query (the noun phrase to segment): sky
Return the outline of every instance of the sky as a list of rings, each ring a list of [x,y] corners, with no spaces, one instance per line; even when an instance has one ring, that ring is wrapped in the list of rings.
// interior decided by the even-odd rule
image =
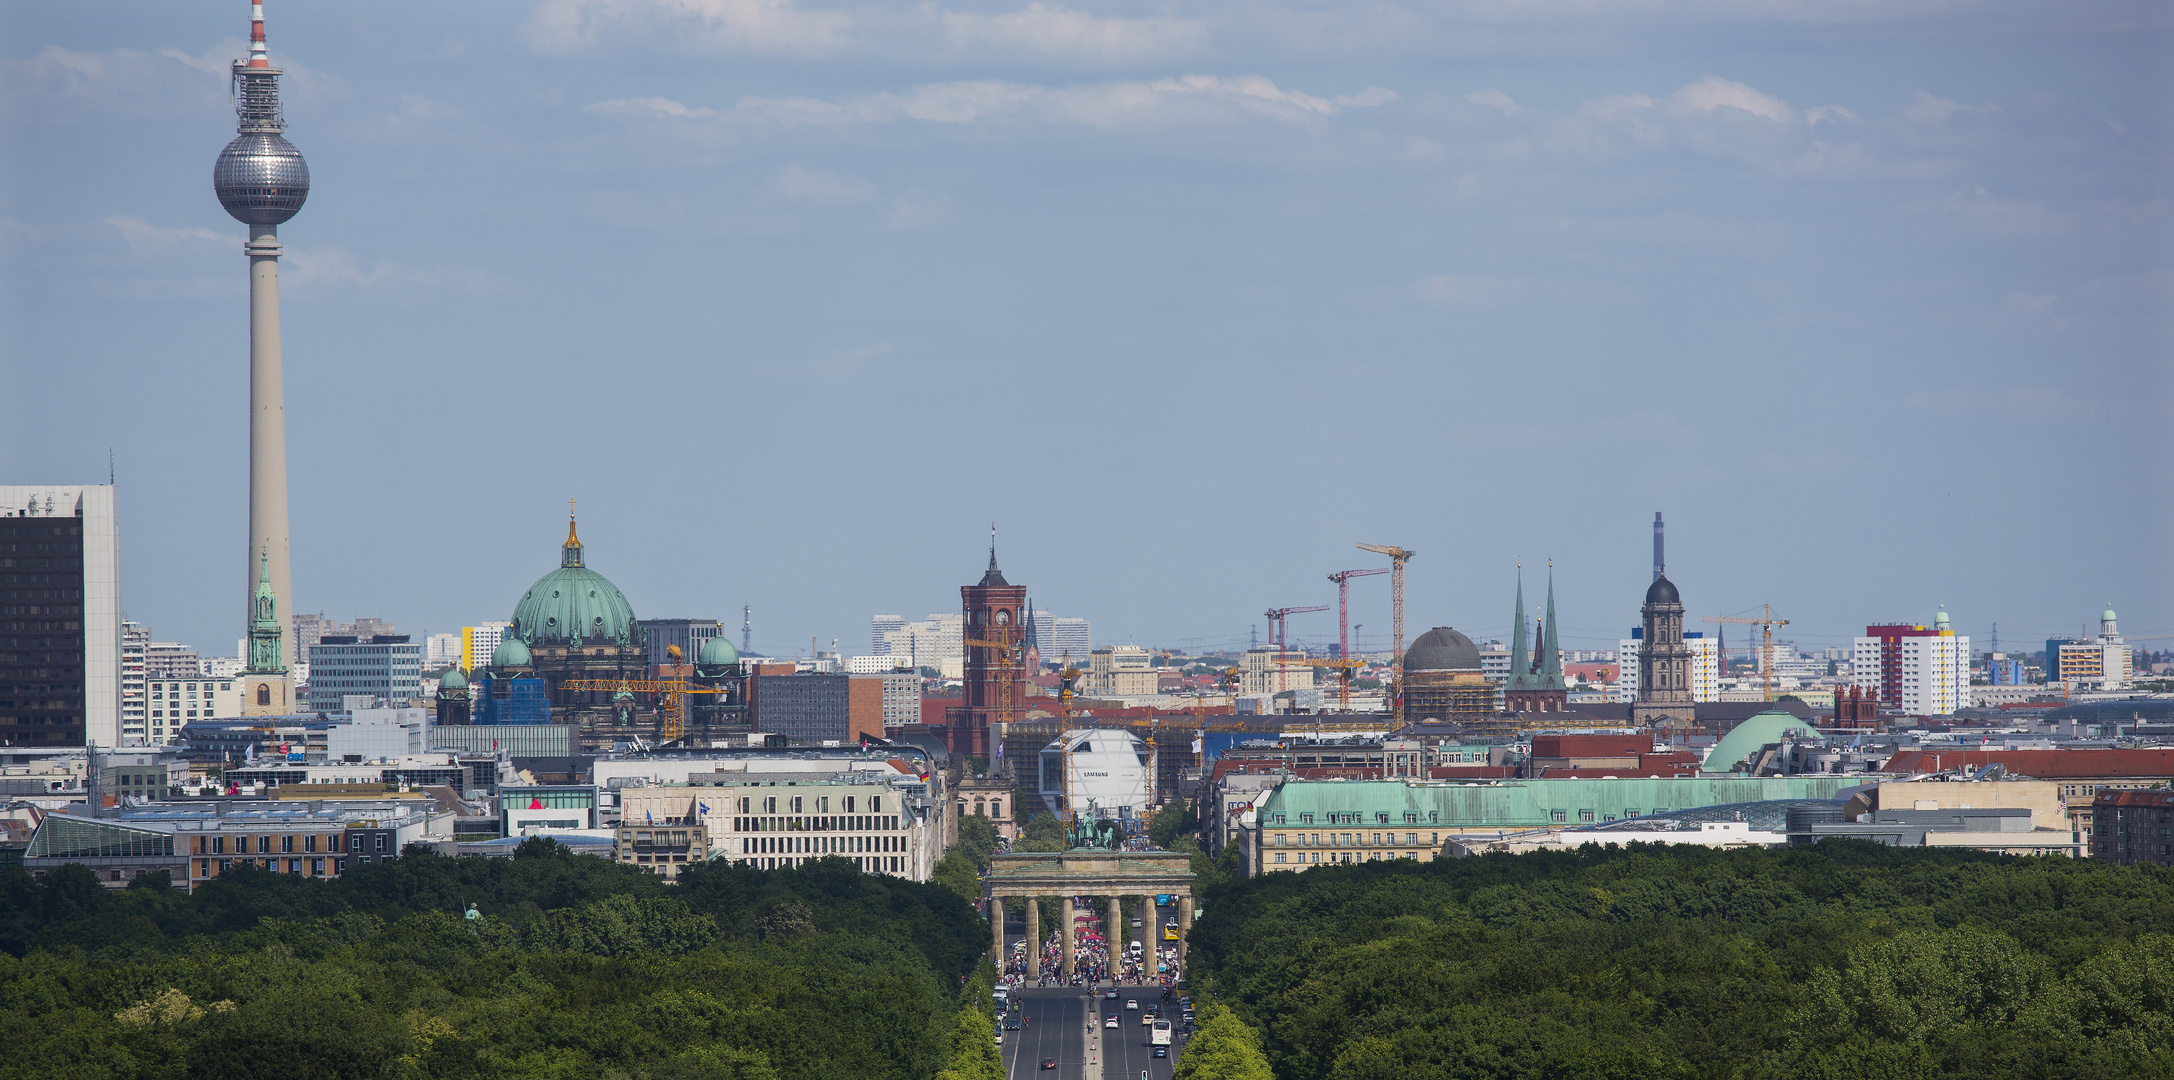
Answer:
[[[1655,510],[1669,519],[1669,569],[1694,619],[1772,609],[1801,648],[1840,646],[1869,623],[1952,617],[1959,631],[2015,649],[2081,631],[2111,601],[2130,635],[2174,634],[2174,404],[2167,7],[2121,1],[1821,0],[830,4],[789,0],[658,0],[333,4],[272,1],[267,36],[313,191],[280,236],[296,610],[387,618],[415,635],[508,616],[530,582],[555,567],[571,498],[592,567],[617,582],[641,617],[752,618],[759,652],[865,651],[871,614],[950,612],[984,566],[993,523],[1004,572],[1042,608],[1092,619],[1097,640],[1190,648],[1243,645],[1271,607],[1335,604],[1329,572],[1385,564],[1356,542],[1409,547],[1407,636],[1439,624],[1506,638],[1520,566],[1534,605],[1552,564],[1565,647],[1608,650],[1638,619]],[[245,3],[91,1],[0,6],[0,479],[43,484],[119,481],[125,609],[159,637],[227,653],[245,610],[247,294],[241,229],[212,198],[210,164],[233,133],[226,64],[246,51]],[[1390,589],[1381,575],[1351,583],[1361,648],[1387,645]],[[1295,640],[1334,641],[1335,611],[1290,617]]]

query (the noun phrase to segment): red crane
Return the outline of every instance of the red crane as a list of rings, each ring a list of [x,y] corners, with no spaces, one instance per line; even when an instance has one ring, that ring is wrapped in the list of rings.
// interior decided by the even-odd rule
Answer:
[[[1377,575],[1391,572],[1391,568],[1373,568],[1341,571],[1328,575],[1328,579],[1339,586],[1339,653],[1337,658],[1341,660],[1351,660],[1348,612],[1348,579],[1354,577]]]
[[[1272,608],[1265,612],[1269,627],[1269,644],[1280,653],[1285,649],[1286,616],[1293,614],[1328,611],[1326,604],[1317,606]]]

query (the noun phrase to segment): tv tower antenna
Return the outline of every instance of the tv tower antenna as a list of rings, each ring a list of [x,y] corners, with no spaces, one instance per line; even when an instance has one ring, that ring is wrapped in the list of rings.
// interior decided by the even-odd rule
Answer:
[[[239,133],[220,153],[214,166],[214,190],[225,211],[249,228],[245,246],[250,278],[249,531],[245,563],[245,610],[253,609],[262,560],[268,568],[270,588],[290,612],[299,610],[291,584],[287,469],[277,264],[282,251],[276,228],[299,212],[309,193],[310,177],[304,157],[285,137],[278,82],[281,70],[269,65],[262,4],[252,4],[249,58],[233,61],[230,83]]]
[[[743,632],[741,650],[743,656],[748,655],[751,650],[751,605],[743,605]]]

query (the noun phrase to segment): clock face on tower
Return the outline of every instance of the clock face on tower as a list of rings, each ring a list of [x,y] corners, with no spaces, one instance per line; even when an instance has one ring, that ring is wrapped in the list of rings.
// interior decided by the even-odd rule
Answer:
[[[999,609],[995,614],[994,619],[997,625],[1002,626],[1008,625],[1010,621],[1010,617],[1008,611]]]

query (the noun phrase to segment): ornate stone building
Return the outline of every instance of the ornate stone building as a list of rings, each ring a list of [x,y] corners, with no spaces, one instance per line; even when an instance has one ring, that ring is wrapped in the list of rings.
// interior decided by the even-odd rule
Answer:
[[[1567,708],[1567,687],[1562,674],[1552,581],[1550,572],[1546,615],[1534,634],[1536,651],[1528,654],[1521,576],[1517,589],[1510,674],[1505,690],[1505,706],[1508,712],[1561,712]]]
[[[1404,656],[1404,685],[1400,699],[1399,720],[1404,723],[1432,720],[1467,722],[1481,721],[1494,716],[1494,686],[1485,678],[1478,649],[1467,636],[1449,627],[1434,627],[1414,641]]]
[[[1693,654],[1685,642],[1683,625],[1685,608],[1674,585],[1664,574],[1657,576],[1649,588],[1642,610],[1642,637],[1639,653],[1639,696],[1633,707],[1633,720],[1639,724],[1683,731],[1695,726],[1694,694],[1691,687]]]
[[[612,582],[585,566],[585,551],[570,517],[568,536],[562,547],[561,566],[537,580],[518,603],[505,639],[522,645],[536,677],[542,681],[552,723],[575,725],[582,750],[604,750],[635,735],[656,742],[661,730],[654,708],[626,692],[563,689],[567,680],[641,680],[648,677],[646,637],[624,595]]]

